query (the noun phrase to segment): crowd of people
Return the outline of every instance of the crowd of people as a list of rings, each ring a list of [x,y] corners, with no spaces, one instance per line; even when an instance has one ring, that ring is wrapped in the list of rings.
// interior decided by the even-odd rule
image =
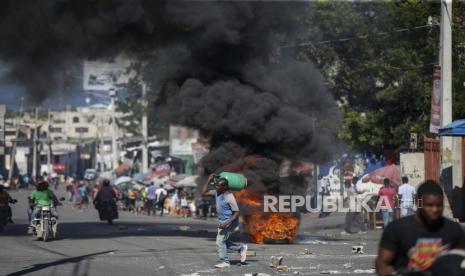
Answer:
[[[344,231],[350,234],[358,232],[364,232],[368,229],[369,217],[367,213],[363,208],[359,208],[353,204],[355,202],[354,198],[364,194],[372,197],[367,204],[372,208],[380,207],[380,211],[384,228],[395,219],[414,214],[416,208],[415,204],[416,198],[416,192],[415,187],[410,184],[407,176],[402,177],[400,186],[393,186],[389,178],[383,179],[383,187],[381,187],[376,195],[364,191],[358,188],[357,184],[359,179],[356,175],[351,178],[344,181],[344,195],[345,193],[344,203],[349,209],[346,215]],[[323,202],[324,198],[331,195],[327,181],[321,176],[319,176],[319,195]],[[325,211],[323,207],[319,215],[320,218],[328,216],[330,213]]]

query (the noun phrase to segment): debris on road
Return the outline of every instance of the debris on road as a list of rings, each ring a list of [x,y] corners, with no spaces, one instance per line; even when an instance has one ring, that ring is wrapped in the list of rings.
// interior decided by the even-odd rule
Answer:
[[[305,248],[301,253],[301,255],[309,255],[313,253],[307,248]]]
[[[270,276],[269,274],[263,273],[246,273],[248,274],[244,274],[244,276]]]
[[[277,268],[277,267],[282,265],[283,257],[284,256],[271,256],[271,258],[270,267],[274,267]]]
[[[343,264],[343,267],[346,268],[351,268],[352,266],[352,264],[350,263],[347,263]]]
[[[376,270],[374,269],[368,269],[364,270],[360,269],[357,269],[353,271],[353,273],[362,274],[372,274],[376,273]]]
[[[289,268],[288,267],[284,265],[281,265],[276,268],[278,272],[288,272],[289,270]]]
[[[364,247],[360,245],[361,246],[352,246],[352,253],[355,254],[364,254],[364,250],[363,252]]]

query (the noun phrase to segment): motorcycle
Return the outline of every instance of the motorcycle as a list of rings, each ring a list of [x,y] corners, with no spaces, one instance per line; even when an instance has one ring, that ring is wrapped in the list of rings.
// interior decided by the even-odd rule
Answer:
[[[5,204],[0,204],[0,232],[3,232],[4,227],[8,222],[8,206],[5,202]]]
[[[0,203],[0,232],[3,232],[4,228],[8,223],[8,219],[9,207],[7,203]],[[14,200],[9,203],[13,203],[13,204],[17,202],[17,200]]]
[[[105,221],[105,220],[109,223],[107,224],[112,224],[114,219],[118,219],[118,213],[116,204],[114,200],[110,201],[95,201],[94,203],[95,207],[98,211],[100,220]]]
[[[32,226],[33,227],[32,231],[32,235],[38,239],[42,239],[45,242],[49,241],[52,238],[56,237],[57,230],[57,226],[58,222],[56,217],[52,215],[52,210],[53,206],[52,204],[47,206],[42,206],[37,213],[34,219],[33,217],[34,222]]]

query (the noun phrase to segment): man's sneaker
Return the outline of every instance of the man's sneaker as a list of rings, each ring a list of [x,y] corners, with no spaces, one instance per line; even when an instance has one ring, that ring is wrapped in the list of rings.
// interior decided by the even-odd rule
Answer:
[[[226,262],[222,262],[220,263],[215,265],[214,267],[217,268],[226,268],[230,267],[230,264]]]
[[[241,258],[240,259],[241,263],[244,263],[246,261],[247,255],[248,246],[247,245],[243,245],[243,248],[241,252],[240,253]]]

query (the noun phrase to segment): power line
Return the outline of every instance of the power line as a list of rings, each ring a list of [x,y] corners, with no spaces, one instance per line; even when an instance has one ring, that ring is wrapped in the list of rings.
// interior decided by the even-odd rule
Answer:
[[[351,37],[342,38],[329,40],[315,41],[309,41],[292,45],[284,45],[279,47],[282,48],[288,48],[299,47],[312,46],[315,44],[327,44],[337,42],[342,42],[355,40],[362,39],[366,39],[373,36],[381,36],[395,33],[399,33],[411,31],[426,28],[431,28],[434,26],[438,26],[438,24],[429,24],[425,25],[417,26],[410,28],[404,28],[391,31],[387,32],[381,32],[370,34],[362,35]]]

